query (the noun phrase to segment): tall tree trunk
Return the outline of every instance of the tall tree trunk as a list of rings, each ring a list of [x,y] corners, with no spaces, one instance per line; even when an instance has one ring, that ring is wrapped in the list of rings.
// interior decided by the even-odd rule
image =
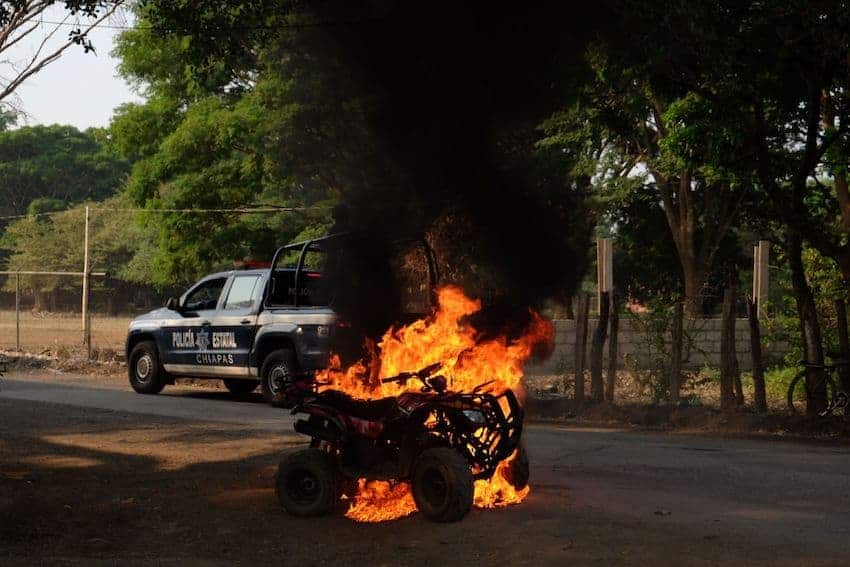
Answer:
[[[845,361],[850,361],[850,337],[848,337],[848,326],[846,304],[842,298],[835,300],[835,308],[837,316],[837,326],[840,350],[841,359]],[[838,367],[838,372],[841,383],[841,389],[846,392],[850,391],[850,366],[845,364]]]
[[[721,364],[720,401],[722,410],[729,410],[736,407],[735,376],[738,369],[735,340],[735,296],[736,288],[731,277],[724,291],[722,315],[721,348]]]
[[[696,269],[693,265],[687,264],[683,264],[684,304],[684,311],[689,319],[694,319],[698,318],[702,315],[703,305],[703,297],[704,277]]]
[[[760,325],[758,317],[758,300],[748,298],[747,302],[750,333],[750,337],[752,364],[752,369],[754,388],[754,404],[757,412],[762,413],[767,411],[766,393],[761,340]]]
[[[733,334],[731,348],[732,346],[733,362],[734,366],[732,375],[735,394],[735,401],[738,406],[743,406],[745,402],[739,364],[737,354],[737,344],[736,335],[737,327],[736,323],[737,319],[737,313],[736,311],[737,301],[738,271],[737,266],[733,266],[730,274],[728,287],[732,289],[732,328]]]
[[[680,400],[682,369],[683,335],[684,303],[678,300],[675,304],[671,325],[671,354],[669,384],[669,390],[670,402],[674,405],[678,405]]]
[[[740,369],[738,362],[737,351],[737,343],[732,347],[735,352],[734,360],[733,383],[735,394],[735,401],[737,406],[743,406],[745,402],[743,387]]]
[[[608,291],[600,293],[599,317],[596,328],[593,334],[591,347],[590,362],[591,386],[591,399],[595,402],[600,402],[604,399],[603,378],[602,374],[603,368],[604,346],[607,335],[610,309],[610,300]]]
[[[570,295],[571,296],[567,296],[564,302],[564,311],[565,309],[564,315],[566,319],[575,319],[574,306],[574,296]]]
[[[788,257],[791,270],[792,287],[794,291],[800,325],[800,329],[805,360],[811,364],[822,366],[824,359],[821,330],[818,318],[813,295],[806,279],[802,257],[802,238],[792,230],[787,239]],[[807,403],[807,414],[813,416],[827,407],[827,396],[823,370],[819,368],[808,367],[806,375]]]
[[[577,315],[575,327],[575,336],[574,353],[575,357],[574,370],[575,374],[574,383],[574,398],[577,403],[583,403],[585,395],[584,373],[588,323],[589,307],[589,298],[587,294],[582,293],[578,295],[577,310]]]
[[[33,290],[33,312],[42,312],[46,310],[46,292],[45,292],[34,287]]]
[[[616,291],[611,291],[611,311],[609,319],[610,323],[609,338],[608,368],[606,378],[606,399],[608,403],[613,403],[615,398],[615,388],[618,363],[619,304],[619,299]]]

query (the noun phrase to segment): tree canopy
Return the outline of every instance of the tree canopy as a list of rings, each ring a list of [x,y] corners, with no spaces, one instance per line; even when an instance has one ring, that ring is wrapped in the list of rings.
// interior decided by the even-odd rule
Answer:
[[[82,132],[71,126],[53,125],[49,126],[27,126],[0,132],[0,216],[26,214],[35,201],[35,208],[32,212],[62,208],[87,200],[100,200],[109,197],[122,185],[130,171],[129,162],[117,156],[99,143],[95,131]]]

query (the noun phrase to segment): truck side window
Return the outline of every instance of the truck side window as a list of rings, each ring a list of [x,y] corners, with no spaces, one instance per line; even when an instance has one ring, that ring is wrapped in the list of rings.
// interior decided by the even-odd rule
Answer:
[[[301,275],[299,294],[299,304],[303,306],[325,306],[329,305],[329,290],[327,284],[320,272],[310,271],[304,271]]]
[[[252,307],[255,300],[259,276],[253,275],[247,276],[236,276],[230,289],[224,306],[224,310],[234,310],[247,309]]]
[[[300,275],[298,295],[298,304],[302,307],[315,307],[328,305],[329,292],[320,272],[309,270],[303,270]],[[296,293],[295,286],[295,270],[278,270],[273,275],[273,285],[268,304],[275,306],[293,306]]]
[[[272,275],[273,281],[272,291],[269,300],[269,305],[280,306],[289,306],[293,305],[294,297],[293,291],[294,283],[294,270],[278,270]]]
[[[193,311],[210,310],[215,309],[227,278],[217,278],[206,281],[190,293],[186,298],[184,302],[184,308],[188,311]]]

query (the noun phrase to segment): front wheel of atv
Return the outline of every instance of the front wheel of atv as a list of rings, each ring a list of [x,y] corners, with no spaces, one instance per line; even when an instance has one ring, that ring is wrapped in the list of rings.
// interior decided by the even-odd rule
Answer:
[[[338,477],[333,457],[324,451],[312,448],[295,451],[284,456],[279,463],[276,479],[276,491],[281,506],[289,513],[295,516],[308,517],[328,514],[334,507],[338,498]]]
[[[473,502],[474,490],[473,478],[468,461],[456,451],[449,448],[434,448],[423,451],[415,463],[411,481],[413,495],[418,508],[429,520],[439,522],[452,522],[461,520],[470,510]]]
[[[501,476],[517,490],[521,490],[527,486],[530,474],[530,465],[528,455],[523,444],[521,442],[516,451],[514,458],[508,464],[508,466],[501,470]]]
[[[260,374],[260,380],[262,393],[266,401],[277,407],[281,407],[286,402],[285,388],[295,377],[296,365],[294,353],[287,349],[280,349],[272,352],[264,359]]]

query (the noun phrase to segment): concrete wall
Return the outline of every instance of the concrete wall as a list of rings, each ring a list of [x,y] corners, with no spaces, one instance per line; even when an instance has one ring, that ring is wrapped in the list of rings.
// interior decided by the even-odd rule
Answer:
[[[720,367],[721,324],[723,320],[718,319],[685,320],[684,325],[685,337],[683,349],[684,367],[689,370],[707,366]],[[652,359],[659,354],[652,351],[652,338],[641,324],[627,317],[621,316],[619,328],[619,369],[628,368],[627,357],[644,367],[652,364]],[[542,363],[530,364],[527,369],[530,374],[545,374],[573,370],[575,356],[575,320],[554,320],[556,329],[555,342],[555,350],[550,358]],[[751,369],[749,324],[747,319],[736,319],[736,342],[739,366],[743,372]],[[588,340],[586,356],[586,367],[588,367],[592,336],[597,324],[597,319],[590,319],[588,329]],[[764,355],[781,355],[781,344]],[[605,352],[605,364],[607,369],[608,342],[606,339]],[[666,335],[666,348],[669,353],[669,333]]]

